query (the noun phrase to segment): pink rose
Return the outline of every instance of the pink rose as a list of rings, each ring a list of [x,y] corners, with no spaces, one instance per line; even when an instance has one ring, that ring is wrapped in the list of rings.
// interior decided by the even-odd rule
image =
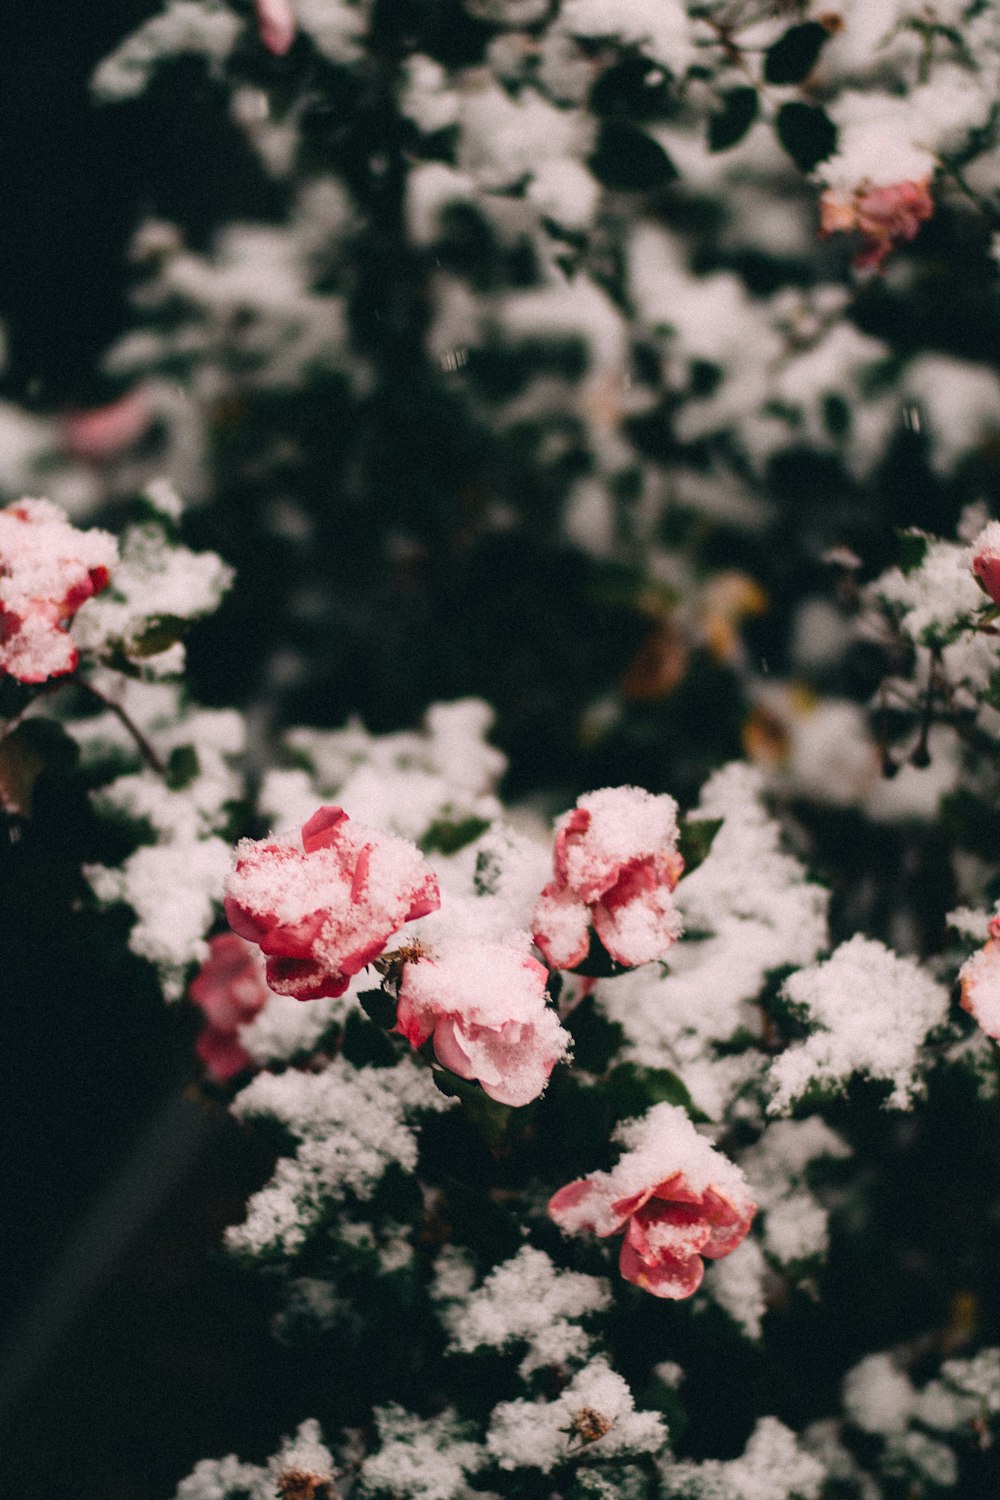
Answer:
[[[880,269],[889,252],[898,245],[914,240],[922,223],[934,214],[934,202],[929,190],[928,179],[877,186],[863,182],[850,193],[830,188],[823,194],[820,204],[820,235],[825,236],[836,232],[856,230],[863,236],[863,244],[853,263],[857,270]]]
[[[64,626],[88,598],[104,589],[118,557],[116,540],[109,533],[98,530],[81,531],[70,525],[62,509],[43,499],[24,499],[0,511],[0,674],[5,672],[23,682],[33,684],[74,671],[79,653]]]
[[[260,39],[265,48],[275,55],[281,56],[288,52],[295,38],[297,26],[295,13],[290,0],[254,0]]]
[[[402,973],[396,1029],[417,1049],[432,1035],[437,1060],[461,1078],[478,1081],[486,1094],[499,1102],[519,1108],[542,1094],[555,1064],[567,1055],[570,1039],[546,999],[546,968],[516,945],[500,943],[455,942],[443,946],[439,953],[406,962]]]
[[[205,1023],[196,1042],[196,1052],[213,1079],[222,1083],[252,1064],[253,1059],[239,1041],[239,1028],[254,1018],[267,1002],[269,992],[259,949],[231,931],[210,939],[210,955],[189,987],[189,997],[203,1012]]]
[[[741,1170],[698,1134],[682,1108],[660,1103],[643,1117],[620,1126],[618,1136],[629,1149],[610,1173],[595,1172],[560,1189],[549,1202],[548,1212],[566,1233],[589,1231],[603,1237],[624,1232],[619,1261],[622,1277],[661,1298],[682,1299],[695,1293],[704,1273],[703,1257],[718,1259],[736,1250],[748,1231],[756,1209]]]
[[[100,407],[66,413],[61,422],[66,447],[72,456],[83,461],[98,462],[112,459],[135,443],[149,427],[154,415],[147,391],[140,385],[116,400]]]
[[[972,554],[971,569],[995,604],[1000,604],[1000,522],[992,521],[978,535],[972,545]]]
[[[234,932],[258,945],[267,957],[266,976],[270,989],[303,1000],[343,994],[351,978],[382,953],[390,937],[407,921],[436,910],[441,902],[436,880],[416,846],[406,840],[350,824],[346,813],[337,806],[321,807],[301,829],[301,848],[282,842],[244,840],[236,847],[234,867],[226,883],[225,913]]]
[[[667,795],[653,795],[639,788],[621,786],[588,793],[557,822],[554,857],[555,878],[543,891],[533,913],[533,938],[552,968],[572,969],[583,962],[589,951],[591,926],[614,961],[629,968],[664,956],[681,931],[681,920],[671,896],[684,867],[677,849],[676,802]]]
[[[1000,914],[992,918],[988,926],[989,939],[983,948],[971,956],[963,965],[959,972],[961,991],[960,1003],[975,1019],[986,1034],[1000,1041]]]

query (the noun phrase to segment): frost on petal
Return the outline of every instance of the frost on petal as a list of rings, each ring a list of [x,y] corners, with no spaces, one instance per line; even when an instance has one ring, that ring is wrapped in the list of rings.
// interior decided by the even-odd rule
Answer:
[[[237,847],[232,871],[226,883],[226,913],[233,931],[259,945],[267,957],[267,982],[274,991],[302,1000],[343,995],[351,978],[383,952],[389,940],[406,922],[436,909],[441,902],[436,881],[418,849],[408,841],[352,824],[340,807],[323,807],[304,824],[298,844],[244,839]]]
[[[91,596],[105,589],[118,559],[117,541],[107,532],[97,530],[82,531],[70,525],[62,509],[46,500],[28,498],[0,510],[0,675],[5,673],[32,685],[75,670],[78,653],[64,626]]]
[[[815,1029],[810,1037],[789,1047],[770,1067],[771,1113],[785,1112],[813,1086],[841,1091],[855,1073],[893,1085],[886,1106],[907,1109],[921,1089],[922,1045],[929,1032],[947,1020],[948,992],[912,959],[898,957],[879,942],[858,935],[836,949],[830,959],[793,974],[784,985],[784,995]]]
[[[433,954],[406,962],[400,987],[397,1029],[418,1047],[432,1035],[438,1061],[462,1078],[478,1080],[486,1093],[498,1102],[519,1107],[540,1096],[556,1063],[568,1054],[569,1038],[546,999],[547,970],[528,953],[526,937],[520,944],[458,941],[443,944]]]
[[[639,1119],[626,1122],[615,1132],[626,1150],[612,1172],[597,1172],[560,1190],[549,1202],[549,1214],[566,1233],[592,1232],[604,1237],[621,1232],[624,1236],[619,1261],[622,1276],[658,1296],[675,1299],[688,1297],[699,1287],[704,1270],[702,1257],[718,1259],[734,1251],[748,1232],[756,1207],[742,1171],[698,1133],[682,1108],[660,1103]]]
[[[554,851],[554,879],[542,892],[531,920],[536,944],[552,967],[574,968],[587,957],[591,925],[613,960],[629,968],[664,956],[679,935],[682,921],[671,896],[684,867],[676,846],[678,835],[676,802],[665,794],[656,796],[636,787],[618,787],[589,792],[557,822]]]

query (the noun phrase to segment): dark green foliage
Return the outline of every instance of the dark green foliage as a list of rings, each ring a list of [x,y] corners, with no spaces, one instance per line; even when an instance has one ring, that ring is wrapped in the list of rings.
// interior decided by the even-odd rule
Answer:
[[[769,83],[779,85],[797,84],[802,82],[814,68],[822,48],[831,33],[819,22],[804,22],[788,29],[765,53],[764,79]]]
[[[722,107],[709,118],[709,146],[712,151],[722,151],[738,143],[746,134],[757,117],[759,108],[757,89],[747,86],[727,90],[721,94]]]
[[[809,172],[835,151],[837,139],[836,127],[821,107],[790,100],[782,105],[778,113],[776,124],[778,137],[782,145],[802,171]]]
[[[604,186],[623,192],[650,193],[663,188],[677,176],[676,169],[664,149],[650,136],[636,127],[618,122],[605,122],[601,128],[596,148],[589,162],[591,170]]]

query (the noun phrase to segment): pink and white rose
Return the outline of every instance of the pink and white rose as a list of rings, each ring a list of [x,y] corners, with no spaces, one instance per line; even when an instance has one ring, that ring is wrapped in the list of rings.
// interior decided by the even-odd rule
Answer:
[[[972,556],[971,565],[972,571],[994,603],[1000,604],[1000,521],[991,521],[978,535],[972,545]]]
[[[703,1280],[704,1258],[719,1259],[733,1252],[748,1233],[756,1208],[742,1171],[696,1132],[685,1112],[675,1105],[659,1104],[642,1117],[620,1127],[618,1137],[628,1149],[612,1172],[595,1172],[560,1189],[549,1202],[548,1211],[553,1220],[567,1233],[592,1232],[602,1237],[623,1233],[619,1264],[622,1277],[658,1297],[681,1300],[693,1294]]]
[[[580,798],[575,808],[557,821],[554,856],[554,880],[544,888],[533,913],[533,936],[538,947],[552,968],[573,969],[587,958],[592,928],[614,961],[629,968],[663,957],[681,932],[681,918],[671,896],[685,865],[676,847],[678,833],[675,799],[628,786],[594,791]]]
[[[240,1043],[239,1030],[256,1016],[267,1002],[270,992],[265,980],[264,963],[259,948],[230,931],[210,939],[210,955],[189,987],[189,997],[202,1011],[205,1023],[198,1037],[195,1050],[210,1077],[219,1082],[225,1082],[253,1064],[253,1057]]]
[[[568,1055],[570,1039],[546,998],[547,969],[522,948],[510,943],[454,942],[442,945],[440,951],[405,962],[400,987],[396,1029],[418,1048],[432,1037],[437,1060],[461,1078],[478,1081],[488,1096],[501,1103],[516,1107],[525,1105],[541,1095],[556,1063]]]
[[[343,994],[353,976],[380,955],[403,923],[438,909],[441,900],[436,879],[415,844],[352,823],[340,807],[324,806],[303,825],[300,843],[244,839],[236,848],[233,868],[226,882],[225,913],[234,932],[259,946],[265,955],[267,985],[276,992],[304,1000]]]
[[[882,185],[862,182],[851,191],[830,187],[820,200],[820,234],[824,236],[837,232],[858,231],[864,242],[853,263],[856,270],[879,269],[892,249],[915,238],[922,224],[934,214],[934,202],[927,179]]]
[[[989,937],[984,947],[971,956],[963,965],[959,972],[961,991],[960,1003],[974,1018],[987,1035],[1000,1041],[1000,914],[991,919],[988,929]]]
[[[62,509],[46,500],[26,498],[0,511],[0,675],[6,673],[25,683],[34,684],[75,671],[79,654],[65,626],[86,600],[105,589],[118,556],[116,539],[107,532],[95,529],[85,531],[72,527]]]

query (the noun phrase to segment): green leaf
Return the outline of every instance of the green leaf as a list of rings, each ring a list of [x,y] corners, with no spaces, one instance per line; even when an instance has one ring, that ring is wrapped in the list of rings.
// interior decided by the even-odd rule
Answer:
[[[598,1007],[592,995],[588,995],[574,1009],[565,1024],[574,1039],[573,1062],[575,1066],[591,1073],[603,1073],[621,1046],[624,1039],[624,1030],[619,1024],[605,1017]]]
[[[348,1014],[344,1024],[342,1046],[343,1056],[356,1067],[392,1067],[398,1060],[396,1046],[384,1030],[352,1009]]]
[[[899,549],[899,566],[904,575],[908,575],[915,571],[923,564],[928,548],[928,537],[922,532],[915,530],[905,530],[898,533]]]
[[[783,104],[778,113],[776,124],[777,134],[780,142],[802,171],[809,172],[821,161],[831,155],[837,144],[837,128],[822,108],[794,101]]]
[[[690,874],[702,863],[709,853],[717,833],[722,825],[723,819],[710,819],[690,818],[681,820],[678,847],[684,861],[684,874]]]
[[[8,813],[28,818],[32,815],[34,790],[39,777],[48,769],[65,772],[72,768],[78,753],[76,744],[61,726],[49,719],[29,718],[0,740],[0,806]]]
[[[654,192],[677,177],[677,170],[664,149],[646,133],[631,125],[615,121],[602,124],[595,151],[587,163],[596,178],[606,187],[623,192]]]
[[[655,1105],[664,1102],[680,1106],[696,1121],[706,1118],[696,1108],[683,1081],[671,1070],[646,1068],[630,1063],[623,1063],[614,1068],[608,1078],[606,1086],[608,1101],[616,1120],[631,1118],[642,1114]]]
[[[747,86],[725,91],[721,96],[722,108],[710,116],[708,130],[709,149],[714,152],[722,151],[734,145],[743,138],[758,115],[759,102],[756,90]]]
[[[797,84],[804,80],[813,69],[823,46],[830,34],[824,26],[817,22],[807,22],[790,27],[765,53],[764,76],[767,82],[778,85]]]
[[[446,855],[455,853],[472,842],[490,827],[490,821],[474,816],[459,820],[438,819],[433,822],[419,843],[421,850],[426,854],[437,852]]]
[[[200,772],[200,764],[197,752],[192,744],[177,746],[172,750],[166,764],[164,779],[169,789],[173,791],[183,790],[195,780]]]
[[[434,1083],[445,1097],[459,1097],[465,1115],[490,1151],[496,1152],[504,1142],[510,1126],[513,1109],[492,1099],[475,1083],[461,1078],[438,1065],[433,1070]]]
[[[381,988],[374,988],[359,993],[357,997],[360,1005],[370,1019],[378,1026],[387,1031],[392,1030],[396,1025],[397,1005],[393,998]]]
[[[126,649],[129,656],[143,659],[160,654],[184,638],[190,623],[178,616],[165,615],[150,618],[139,635],[126,642]]]

